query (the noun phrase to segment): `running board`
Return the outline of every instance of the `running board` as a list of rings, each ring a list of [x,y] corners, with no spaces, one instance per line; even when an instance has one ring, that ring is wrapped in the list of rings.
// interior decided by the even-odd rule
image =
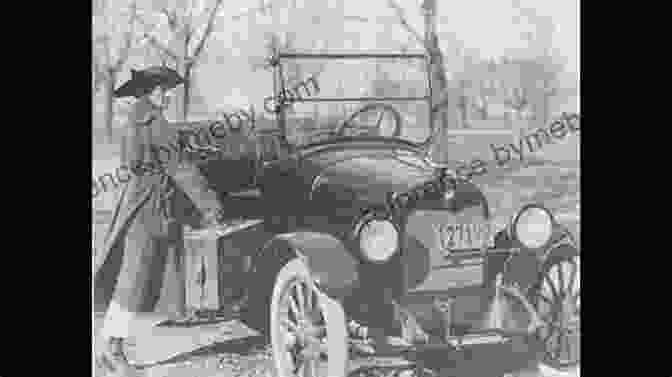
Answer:
[[[392,338],[398,341],[393,341],[388,340],[385,344],[370,344],[366,345],[376,350],[365,355],[371,357],[407,357],[411,360],[415,360],[422,355],[429,355],[438,352],[444,354],[453,351],[458,351],[483,345],[494,345],[507,343],[515,337],[523,338],[530,335],[524,331],[508,331],[496,329],[492,329],[476,333],[472,333],[462,336],[455,336],[447,337],[444,343],[418,344],[409,344],[398,338]],[[361,346],[360,342],[352,342],[357,345]]]
[[[490,333],[488,334],[468,334],[463,336],[457,337],[449,337],[446,339],[446,343],[458,349],[463,347],[472,345],[491,344],[503,343],[509,340],[510,337],[503,336],[502,334],[496,333]]]

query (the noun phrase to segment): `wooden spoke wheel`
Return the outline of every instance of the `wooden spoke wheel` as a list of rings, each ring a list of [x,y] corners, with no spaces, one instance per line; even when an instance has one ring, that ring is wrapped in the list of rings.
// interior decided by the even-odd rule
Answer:
[[[543,270],[542,277],[532,301],[544,325],[538,329],[538,335],[543,345],[545,354],[543,362],[553,368],[562,370],[576,366],[580,361],[580,256],[560,258],[554,261]]]
[[[271,303],[271,341],[275,367],[278,377],[300,376],[305,377],[345,377],[348,359],[347,334],[345,315],[342,305],[322,292],[313,280],[305,263],[299,258],[294,258],[283,266],[277,275]]]

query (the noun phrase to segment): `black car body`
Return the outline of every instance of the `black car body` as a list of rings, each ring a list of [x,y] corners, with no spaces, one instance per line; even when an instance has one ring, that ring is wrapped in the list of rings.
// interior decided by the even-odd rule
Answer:
[[[484,330],[490,308],[499,286],[514,287],[538,312],[543,281],[554,264],[578,257],[578,249],[567,229],[555,221],[549,211],[538,205],[526,206],[513,216],[511,224],[505,229],[494,229],[487,198],[475,184],[427,158],[427,144],[414,143],[397,137],[367,136],[348,136],[340,134],[329,137],[325,140],[290,149],[284,157],[266,161],[210,161],[203,170],[223,183],[219,190],[232,218],[260,218],[264,221],[247,236],[245,249],[249,260],[245,288],[248,300],[240,318],[251,327],[272,336],[273,316],[267,312],[277,286],[277,274],[290,260],[301,259],[320,292],[342,305],[347,319],[366,327],[380,329],[387,334],[400,334],[397,306],[405,307],[414,314],[424,331],[439,337]],[[531,213],[549,223],[553,230],[539,245],[530,248],[515,229],[521,217]],[[392,245],[393,249],[384,258],[372,257],[363,251],[362,229],[375,223],[369,245]],[[280,131],[287,127],[282,106],[287,101],[280,86],[276,90]],[[247,185],[259,190],[256,197],[241,199],[230,193]],[[447,302],[451,303],[451,322],[447,330],[440,308]],[[243,183],[232,189],[230,179],[236,170],[245,171]],[[571,358],[568,362],[558,362],[561,366],[579,362]],[[559,360],[555,355],[547,354],[547,361]],[[554,316],[557,304],[546,310]],[[256,169],[256,174],[249,174],[249,169]],[[550,299],[560,302],[559,295]]]

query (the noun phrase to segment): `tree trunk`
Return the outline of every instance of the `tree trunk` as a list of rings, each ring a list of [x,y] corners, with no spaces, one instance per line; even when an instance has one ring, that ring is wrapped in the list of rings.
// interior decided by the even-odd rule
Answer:
[[[185,83],[180,85],[174,89],[175,96],[171,102],[172,112],[173,116],[176,121],[186,121],[186,112],[184,111],[185,97],[185,88],[187,84]],[[186,80],[188,79],[185,74],[184,64],[181,61],[176,63],[176,71]]]
[[[422,6],[424,10],[425,38],[425,44],[432,56],[431,64],[429,68],[433,87],[434,95],[438,97],[444,95],[446,96],[447,106],[443,107],[435,116],[434,121],[434,127],[438,127],[437,137],[432,148],[432,159],[442,162],[449,161],[450,156],[448,155],[449,149],[448,130],[450,126],[459,123],[458,111],[459,103],[459,95],[457,87],[449,87],[445,70],[444,57],[440,49],[436,32],[436,16],[437,10],[435,1],[425,1]],[[432,103],[439,103],[434,99]]]
[[[182,91],[179,118],[180,121],[186,121],[189,113],[189,108],[191,91],[191,87],[192,65],[188,64],[184,66],[183,75],[184,80],[185,78],[185,82],[182,86]]]
[[[104,109],[103,116],[106,133],[107,138],[109,143],[113,143],[113,131],[114,109],[113,105],[114,103],[114,99],[113,95],[115,87],[116,81],[116,72],[112,70],[108,70],[104,85]]]
[[[171,42],[171,50],[176,53],[178,60],[174,63],[176,64],[175,69],[185,80],[190,80],[187,76],[187,70],[190,68],[187,66],[188,48],[188,41],[184,30],[177,30]],[[172,113],[177,121],[186,121],[187,115],[185,104],[188,100],[185,91],[188,84],[183,84],[174,89],[175,93],[174,104],[170,104],[173,109]]]
[[[533,122],[535,126],[539,127],[543,125],[546,110],[545,107],[545,96],[542,90],[535,88],[531,90],[530,101],[530,106],[533,114],[532,115]]]
[[[544,110],[544,118],[543,116],[544,125],[550,121],[551,115],[551,99],[556,93],[554,89],[547,89],[552,86],[547,82],[545,82],[543,96],[544,94],[544,100],[543,104]]]
[[[462,128],[466,129],[469,128],[469,117],[468,119],[469,104],[467,100],[466,96],[461,95],[460,98],[459,96],[460,100],[458,107],[459,107],[460,117],[460,121],[462,124]]]

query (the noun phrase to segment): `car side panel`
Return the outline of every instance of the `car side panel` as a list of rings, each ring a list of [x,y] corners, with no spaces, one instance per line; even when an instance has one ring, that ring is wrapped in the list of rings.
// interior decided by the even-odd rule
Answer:
[[[330,235],[313,232],[295,232],[278,235],[268,243],[254,259],[252,263],[258,266],[265,265],[282,264],[295,257],[303,258],[322,290],[328,295],[336,299],[343,299],[358,285],[359,279],[357,268],[357,261],[349,253],[341,241]],[[263,267],[257,270],[267,270]]]

